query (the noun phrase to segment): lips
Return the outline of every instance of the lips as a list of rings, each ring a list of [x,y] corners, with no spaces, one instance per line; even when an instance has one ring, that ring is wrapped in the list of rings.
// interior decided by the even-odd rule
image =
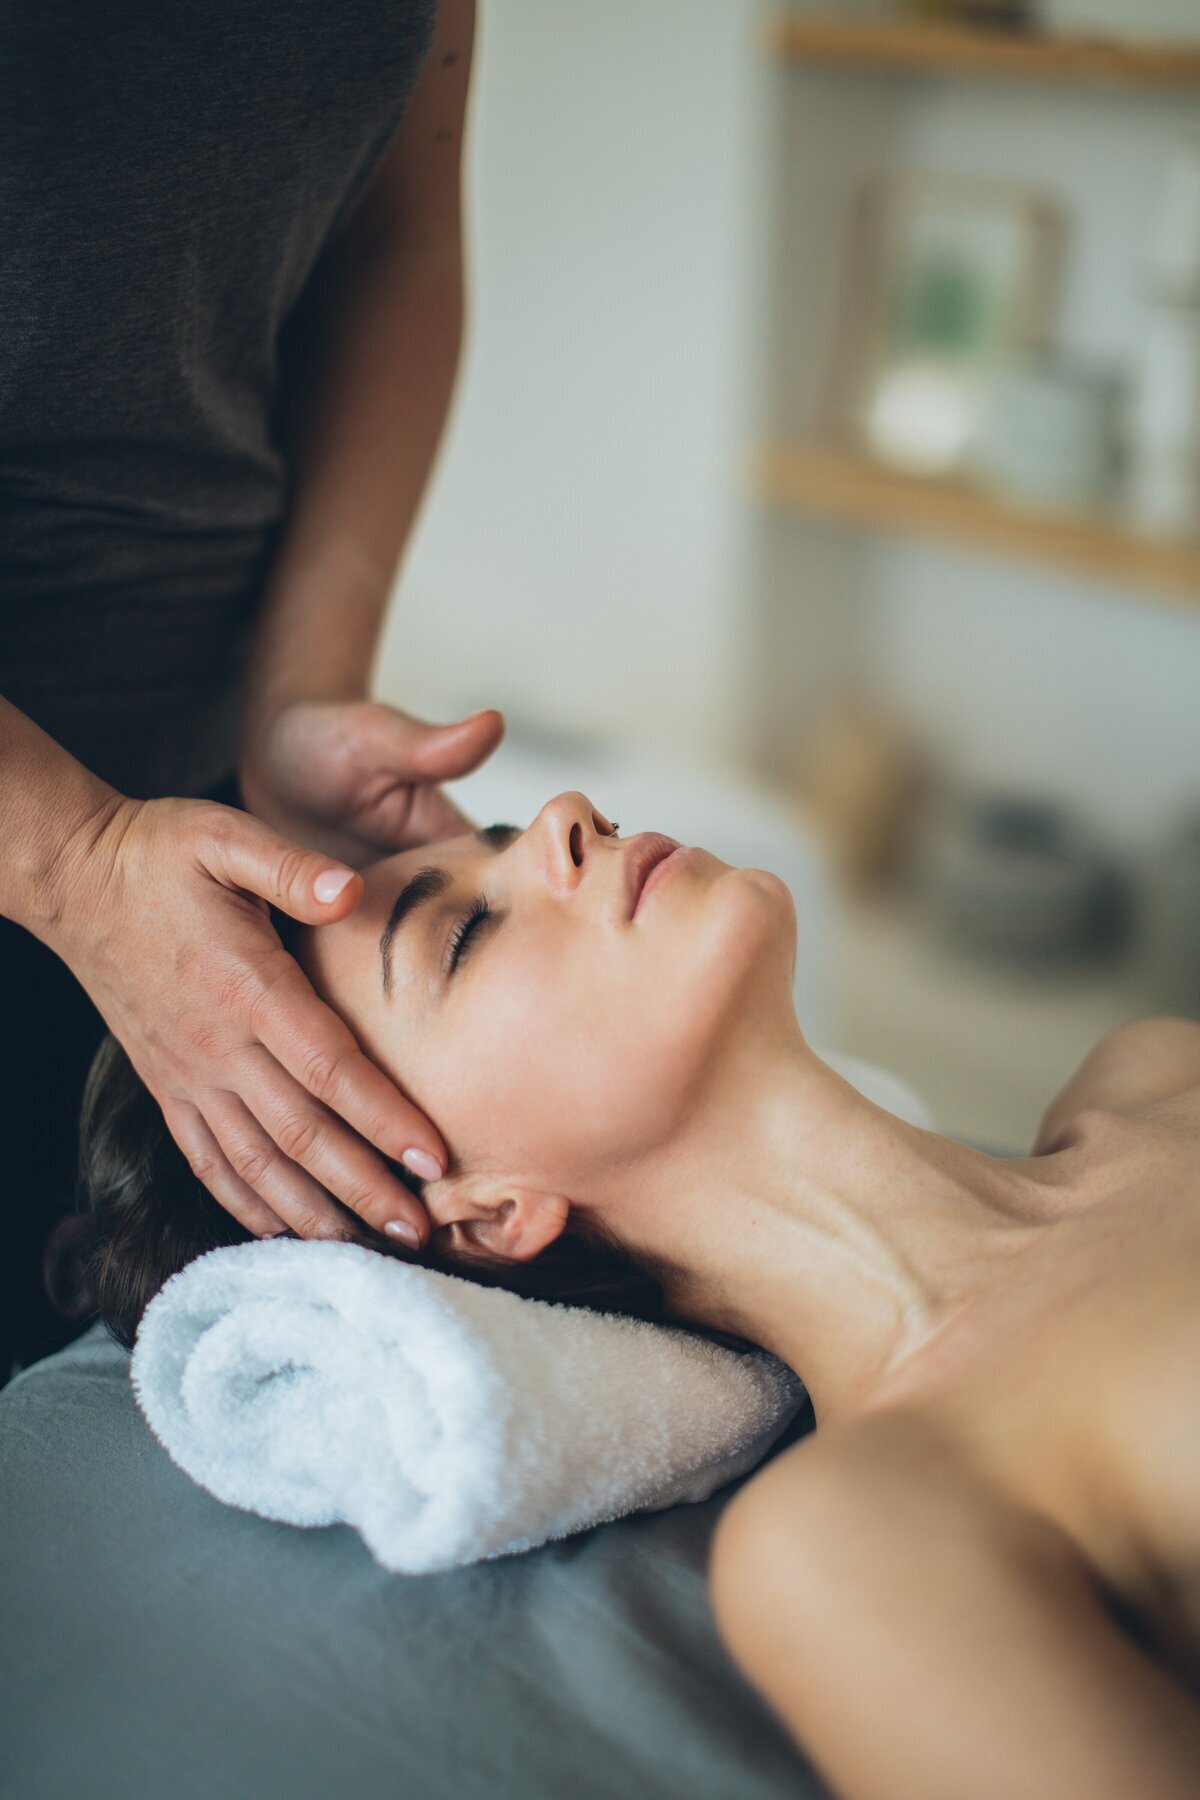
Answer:
[[[633,916],[651,871],[675,850],[679,848],[677,841],[659,833],[643,833],[631,841],[627,852],[626,869],[627,894],[629,905],[629,917]]]

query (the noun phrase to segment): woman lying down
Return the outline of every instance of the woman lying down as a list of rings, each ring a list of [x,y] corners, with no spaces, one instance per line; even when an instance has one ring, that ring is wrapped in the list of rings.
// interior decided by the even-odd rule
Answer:
[[[384,860],[367,873],[364,902],[345,921],[301,934],[294,951],[363,1044],[439,1125],[452,1159],[447,1176],[421,1190],[435,1230],[423,1261],[546,1297],[691,1322],[769,1347],[803,1377],[819,1426],[740,1489],[718,1526],[710,1572],[717,1623],[733,1656],[840,1794],[865,1799],[1195,1800],[1200,1782],[1200,1026],[1159,1018],[1111,1032],[1049,1107],[1030,1157],[1003,1162],[902,1122],[861,1097],[808,1049],[791,1005],[797,922],[783,883],[649,833],[620,841],[581,794],[553,799],[526,831],[502,827]],[[84,1135],[85,1171],[99,1238],[93,1264],[101,1313],[126,1342],[161,1283],[203,1250],[248,1236],[192,1177],[123,1055],[110,1039],[93,1074]]]

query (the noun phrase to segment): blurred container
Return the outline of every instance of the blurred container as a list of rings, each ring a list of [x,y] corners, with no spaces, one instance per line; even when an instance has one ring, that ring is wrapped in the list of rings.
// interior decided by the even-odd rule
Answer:
[[[1022,30],[1030,27],[1036,9],[1032,0],[901,0],[901,11],[923,20],[941,23],[965,24],[984,29],[1003,30]]]
[[[865,892],[886,880],[903,856],[924,774],[922,752],[912,733],[900,721],[870,702],[854,699],[837,708],[813,734],[806,746],[798,781],[800,801],[823,835],[840,879],[850,889]]]
[[[1100,510],[1113,499],[1119,472],[1122,416],[1126,385],[1118,371],[1051,351],[1012,358],[997,372],[980,423],[972,459],[973,471],[992,490],[1024,505],[1055,510]]]
[[[1130,507],[1142,530],[1167,536],[1200,536],[1200,135],[1181,140],[1169,165],[1152,228],[1146,264],[1147,316],[1142,341],[1140,374],[1131,421]]]
[[[1124,918],[1124,888],[1104,851],[1061,807],[1038,798],[1003,795],[968,796],[951,807],[925,834],[919,873],[936,922],[948,941],[977,956],[1027,968],[1085,963],[1112,948],[1121,935]]]
[[[1185,820],[1148,867],[1139,921],[1139,957],[1155,1005],[1163,1010],[1200,1017],[1200,810]]]
[[[1200,11],[1195,0],[1041,0],[1035,10],[1037,26],[1047,31],[1082,35],[1186,43],[1200,39]]]

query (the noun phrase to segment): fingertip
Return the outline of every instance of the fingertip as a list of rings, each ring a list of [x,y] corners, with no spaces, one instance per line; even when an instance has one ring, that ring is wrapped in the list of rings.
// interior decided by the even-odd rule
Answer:
[[[445,1172],[444,1161],[422,1148],[413,1146],[405,1149],[401,1154],[400,1161],[411,1173],[421,1180],[431,1182],[442,1179]]]
[[[317,875],[313,883],[313,896],[318,903],[325,905],[333,905],[341,898],[355,877],[354,871],[343,867],[325,869]]]
[[[422,1237],[417,1227],[407,1220],[398,1218],[388,1221],[383,1228],[386,1235],[403,1244],[411,1251],[419,1251],[422,1247]]]

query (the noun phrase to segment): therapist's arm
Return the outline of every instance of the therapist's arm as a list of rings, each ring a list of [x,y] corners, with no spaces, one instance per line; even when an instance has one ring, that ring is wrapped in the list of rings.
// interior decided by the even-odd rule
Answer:
[[[359,859],[464,830],[466,822],[434,784],[472,769],[495,746],[503,725],[493,711],[438,731],[368,698],[377,643],[387,601],[441,441],[460,360],[464,307],[461,159],[474,27],[474,0],[443,0],[434,40],[409,107],[360,205],[325,255],[285,331],[282,373],[288,408],[285,431],[293,482],[288,517],[269,579],[251,664],[241,776],[246,804],[271,823]]]

